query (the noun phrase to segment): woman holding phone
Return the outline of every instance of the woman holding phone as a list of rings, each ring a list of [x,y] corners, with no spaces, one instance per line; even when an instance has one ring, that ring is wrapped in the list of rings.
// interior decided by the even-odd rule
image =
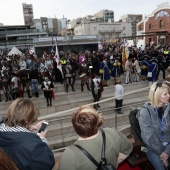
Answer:
[[[41,132],[36,134],[30,132],[35,130],[39,130],[42,124],[42,121],[36,124],[34,123],[37,121],[38,115],[37,109],[31,100],[22,98],[18,98],[10,105],[7,111],[5,116],[0,124],[0,147],[14,162],[17,167],[21,170],[51,170],[53,167],[55,163],[54,156],[52,152],[46,143],[47,141],[45,137],[47,132],[47,130],[45,130]]]

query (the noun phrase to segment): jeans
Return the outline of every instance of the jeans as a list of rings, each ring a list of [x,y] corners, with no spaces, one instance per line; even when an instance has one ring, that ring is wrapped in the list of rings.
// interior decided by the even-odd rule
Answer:
[[[32,89],[34,94],[37,93],[38,93],[38,80],[36,79],[32,79],[31,81]]]
[[[162,160],[160,159],[160,155],[157,154],[149,149],[148,148],[148,152],[146,154],[148,159],[151,163],[153,166],[155,170],[166,170],[164,166],[164,164]]]
[[[116,112],[117,111],[119,111],[120,112],[122,108],[123,100],[124,99],[119,100],[115,99]]]

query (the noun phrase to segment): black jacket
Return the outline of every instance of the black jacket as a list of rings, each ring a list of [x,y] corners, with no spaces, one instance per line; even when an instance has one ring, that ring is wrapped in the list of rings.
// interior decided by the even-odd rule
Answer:
[[[20,170],[51,170],[53,167],[55,163],[54,155],[46,143],[42,142],[40,138],[36,134],[27,132],[0,132],[0,146],[8,155],[14,162]]]

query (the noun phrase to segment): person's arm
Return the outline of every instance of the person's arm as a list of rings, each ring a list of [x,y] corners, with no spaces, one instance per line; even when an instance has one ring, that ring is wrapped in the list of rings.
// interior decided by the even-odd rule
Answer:
[[[45,143],[41,141],[37,141],[37,145],[34,148],[31,154],[30,165],[31,168],[29,169],[42,170],[52,170],[55,164],[55,161],[54,156],[51,150],[46,143]]]

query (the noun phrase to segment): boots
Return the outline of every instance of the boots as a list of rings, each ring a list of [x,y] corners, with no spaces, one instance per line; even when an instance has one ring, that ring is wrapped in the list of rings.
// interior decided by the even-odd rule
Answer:
[[[32,98],[32,96],[30,94],[30,90],[27,90],[28,98]]]
[[[91,90],[89,86],[89,83],[86,83],[88,91],[89,90],[90,91]]]
[[[98,109],[97,105],[93,105],[93,107],[96,111]]]
[[[48,99],[50,100],[50,106],[52,106],[52,98]]]
[[[49,106],[49,102],[48,98],[46,98],[47,104],[47,106]]]
[[[68,86],[70,85],[66,84],[66,87],[65,92],[68,93]]]
[[[99,108],[100,108],[99,104],[95,105]]]
[[[9,94],[5,93],[6,100],[4,101],[7,102],[8,100],[8,95]]]
[[[74,86],[75,85],[71,84],[72,90],[73,91],[75,92]]]
[[[84,83],[81,83],[81,91],[85,90],[83,89]]]

